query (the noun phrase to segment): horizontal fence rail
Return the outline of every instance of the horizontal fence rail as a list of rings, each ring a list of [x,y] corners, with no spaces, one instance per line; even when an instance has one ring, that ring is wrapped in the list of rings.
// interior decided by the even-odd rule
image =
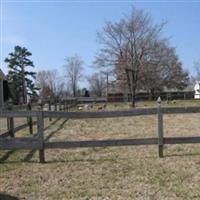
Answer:
[[[0,111],[0,118],[12,117],[16,118],[20,118],[33,117],[37,117],[37,115],[38,111]]]
[[[55,118],[70,118],[74,119],[93,118],[103,118],[124,117],[134,116],[145,115],[152,115],[157,114],[157,108],[137,108],[132,110],[116,111],[109,111],[89,112],[69,112],[49,111],[42,111],[43,112],[43,117],[48,118],[50,117]],[[161,109],[163,113],[163,114],[167,114],[192,113],[200,113],[200,107],[162,107]],[[37,117],[38,113],[41,112],[41,111],[1,111],[0,114],[0,118],[13,117],[18,118],[33,117]]]
[[[163,107],[161,108],[163,113],[166,114],[173,114],[186,113],[184,114],[189,113],[200,113],[200,107]]]
[[[40,149],[42,147],[42,143],[36,138],[0,138],[0,149],[10,150],[27,149]]]
[[[198,137],[164,137],[163,140],[164,144],[193,144],[200,143],[200,136]]]
[[[40,162],[45,162],[45,149],[50,149],[61,148],[66,149],[70,148],[93,147],[105,147],[118,146],[141,145],[153,145],[157,144],[158,146],[159,157],[163,157],[163,148],[165,144],[195,144],[200,143],[200,137],[164,137],[163,124],[163,115],[166,114],[194,113],[200,113],[200,107],[161,107],[160,103],[158,103],[158,107],[152,108],[138,108],[130,110],[118,111],[110,111],[88,112],[76,112],[62,111],[63,112],[57,111],[45,111],[41,110],[37,111],[0,111],[0,118],[7,118],[12,120],[9,120],[11,129],[6,133],[0,136],[0,149],[12,150],[25,149],[35,149],[39,150],[39,156]],[[95,118],[111,118],[122,117],[139,116],[141,115],[143,116],[148,115],[157,115],[157,123],[158,127],[157,132],[157,137],[153,138],[145,138],[123,139],[94,140],[88,141],[63,141],[49,142],[45,141],[44,136],[44,119],[47,118],[51,119],[54,118],[80,119]],[[14,138],[14,134],[10,134],[10,131],[15,132],[26,126],[24,125],[14,128],[13,124],[13,118],[25,118],[29,119],[33,124],[32,117],[34,117],[38,120],[35,122],[37,125],[37,132],[36,137],[26,138]],[[6,137],[8,136],[12,138]]]
[[[45,142],[45,148],[70,148],[87,147],[98,147],[115,146],[121,146],[138,145],[151,145],[159,143],[157,138],[139,138],[137,139],[130,139],[112,140],[102,140],[84,141],[76,141],[58,142]]]
[[[110,111],[92,112],[52,112],[46,111],[42,114],[44,114],[44,117],[53,117],[58,118],[56,117],[63,118],[82,119],[87,118],[108,118],[121,117],[125,117],[143,115],[149,115],[156,114],[157,110],[156,108],[148,109],[138,109],[123,111]]]
[[[44,144],[45,148],[65,148],[63,149],[71,148],[75,148],[96,147],[100,147],[119,146],[146,145],[153,145],[158,144],[158,138],[138,138],[136,139],[130,139],[110,140],[103,140],[83,141],[73,141],[53,142],[45,142]],[[200,143],[200,137],[167,137],[163,139],[163,144],[191,144]]]
[[[29,124],[28,123],[24,123],[24,124],[18,126],[14,128],[13,132],[14,130],[14,134],[15,133],[25,128],[29,127]],[[9,136],[9,131],[7,131],[5,132],[1,134],[0,133],[0,138],[4,138]],[[32,122],[32,125],[35,125],[36,123],[37,122]]]

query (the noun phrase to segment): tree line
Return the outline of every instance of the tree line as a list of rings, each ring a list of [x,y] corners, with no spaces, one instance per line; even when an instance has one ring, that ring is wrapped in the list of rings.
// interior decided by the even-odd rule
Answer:
[[[162,33],[166,23],[156,24],[151,16],[142,10],[132,8],[131,12],[122,17],[119,21],[115,22],[107,21],[101,31],[98,32],[97,37],[100,47],[96,55],[93,63],[98,72],[86,77],[83,75],[84,69],[84,63],[81,57],[77,55],[67,57],[64,61],[63,70],[65,76],[60,76],[57,70],[43,70],[36,73],[31,70],[34,66],[33,61],[30,60],[31,52],[24,47],[16,46],[13,51],[5,60],[9,69],[7,77],[12,94],[14,103],[27,103],[27,94],[33,99],[39,96],[43,98],[62,98],[68,96],[78,96],[89,91],[85,88],[82,92],[78,84],[80,80],[84,78],[88,80],[90,93],[97,96],[102,96],[107,94],[111,88],[114,91],[122,91],[131,95],[132,106],[135,107],[135,102],[136,92],[140,90],[144,90],[148,92],[152,95],[156,92],[160,92],[166,89],[183,89],[188,85],[190,80],[189,73],[183,69],[183,65],[178,56],[175,48],[171,46],[168,38],[164,37]],[[195,63],[198,76],[200,71],[199,63]]]

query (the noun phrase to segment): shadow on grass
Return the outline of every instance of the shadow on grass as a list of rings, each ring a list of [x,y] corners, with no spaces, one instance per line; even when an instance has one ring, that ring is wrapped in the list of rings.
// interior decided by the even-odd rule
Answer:
[[[61,123],[57,129],[51,132],[50,133],[45,139],[44,142],[48,141],[54,134],[57,134],[55,133],[62,129],[64,125],[68,120],[67,118],[66,120],[65,120]],[[34,155],[37,150],[31,150],[26,156],[23,161],[27,162],[31,160],[32,159]],[[51,122],[51,126],[57,122],[59,119],[57,120],[52,123]],[[45,130],[50,127],[50,126],[49,126],[44,129]]]
[[[10,156],[16,151],[13,150],[11,151],[9,151],[4,155],[0,158],[0,163],[3,162],[9,158],[9,156]],[[1,200],[1,199],[0,198],[0,200]]]
[[[0,163],[4,162],[5,161],[14,153],[15,153],[15,150],[10,150],[12,151],[5,152],[7,153],[0,158]],[[27,160],[25,159],[29,160],[31,159],[36,151],[37,150],[31,150],[28,154],[24,160]],[[46,127],[45,126],[44,131],[48,129],[57,123],[60,119],[59,118],[57,119],[51,123]],[[49,136],[47,136],[49,140],[50,137],[53,137],[51,136],[56,133],[54,131],[53,134],[52,134],[51,132]],[[37,137],[37,134],[34,134],[33,137]],[[64,124],[62,123],[61,125],[63,126]],[[65,124],[66,119],[64,122]],[[57,129],[56,131],[58,131]],[[46,142],[46,139],[45,140]]]
[[[60,119],[59,117],[58,119],[57,119],[48,125],[48,126],[44,128],[44,132],[46,130],[57,123]]]
[[[115,163],[119,161],[123,161],[125,162],[129,161],[133,161],[137,160],[133,157],[134,158],[126,157],[116,157],[112,158],[106,157],[108,158],[92,158],[84,159],[84,155],[83,158],[66,159],[57,159],[59,160],[54,159],[47,161],[44,162],[46,163],[42,163],[42,165],[47,164],[65,163],[81,163],[85,162],[92,163],[112,162]],[[180,154],[166,155],[162,158],[160,158],[156,155],[148,156],[150,155],[143,156],[142,158],[155,160],[160,159],[161,161],[165,159],[165,158],[182,157],[187,157],[200,156],[200,153],[190,153],[188,154]],[[23,159],[23,160],[12,161],[2,162],[5,164],[15,164],[24,162],[31,163],[35,164],[34,163],[38,164],[38,161],[34,160]],[[140,159],[139,157],[138,159]]]
[[[44,161],[46,162],[42,163],[42,165],[48,164],[65,163],[65,164],[68,163],[81,163],[85,162],[90,163],[97,163],[110,162],[115,163],[119,161],[135,161],[135,158],[129,158],[131,157],[123,158],[117,157],[119,158],[98,158],[94,159],[96,158],[86,159],[82,158],[78,159],[69,159],[63,160],[65,159],[59,159],[57,160],[53,159],[48,161]],[[30,160],[19,160],[15,161],[5,161],[4,164],[19,164],[24,162],[25,163],[33,163],[38,164],[38,161],[34,160],[36,161]],[[147,156],[149,157],[144,157],[142,158],[147,158],[151,159],[149,158],[155,159],[155,157],[151,156],[153,157]]]
[[[182,157],[195,156],[200,156],[200,152],[196,153],[192,153],[178,154],[172,154],[164,155],[164,158],[167,157],[165,158],[170,157]]]
[[[0,200],[19,200],[19,198],[6,194],[2,193],[0,193]]]
[[[53,131],[45,138],[44,142],[48,141],[55,133],[62,129],[64,125],[68,120],[69,119],[65,119],[59,126],[56,130]]]

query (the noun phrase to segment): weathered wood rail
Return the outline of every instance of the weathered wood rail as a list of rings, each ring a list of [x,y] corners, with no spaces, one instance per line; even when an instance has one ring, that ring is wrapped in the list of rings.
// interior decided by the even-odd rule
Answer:
[[[163,146],[166,144],[191,144],[200,143],[200,137],[164,137],[163,124],[163,115],[166,114],[192,113],[200,113],[200,107],[162,107],[159,103],[157,108],[145,108],[137,109],[122,111],[113,111],[91,112],[75,112],[43,111],[0,111],[0,118],[8,118],[37,117],[37,137],[23,138],[0,138],[0,149],[5,150],[30,149],[35,149],[39,150],[39,154],[40,162],[45,162],[45,149],[63,148],[65,149],[69,148],[92,147],[120,146],[137,145],[158,145],[159,157],[163,157]],[[139,116],[142,115],[157,115],[157,137],[151,138],[124,139],[114,140],[103,140],[81,141],[72,141],[52,142],[48,142],[44,140],[44,119],[47,118],[83,119],[88,118],[107,118],[122,117]]]
[[[56,110],[63,111],[70,111],[70,109],[72,109],[77,106],[76,102],[75,101],[69,102],[66,101],[68,100],[63,100],[58,102],[56,101],[44,101],[39,104],[34,103],[30,103],[21,105],[12,105],[12,103],[10,101],[6,106],[7,111],[5,109],[3,113],[1,109],[0,112],[2,112],[2,117],[6,117],[7,115],[7,128],[8,130],[1,134],[0,133],[0,138],[4,138],[10,136],[14,137],[14,134],[24,128],[29,127],[29,130],[30,134],[33,134],[33,125],[37,124],[36,123],[32,118],[37,116],[37,111],[33,111],[30,116],[29,113],[29,112],[33,110],[47,110],[52,111],[50,110],[58,111]],[[24,115],[24,112],[27,117],[27,122],[25,122],[24,124],[18,125],[16,128],[14,122],[14,118],[20,117]],[[17,115],[13,114],[13,112],[9,113],[11,111],[16,111]],[[53,118],[49,117],[49,121],[52,121],[52,119]],[[43,106],[47,105],[46,106],[46,107]]]

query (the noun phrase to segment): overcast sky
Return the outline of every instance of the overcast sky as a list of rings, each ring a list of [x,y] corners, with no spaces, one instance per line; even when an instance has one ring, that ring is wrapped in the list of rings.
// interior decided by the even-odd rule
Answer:
[[[99,45],[96,40],[96,33],[103,27],[105,20],[116,21],[120,19],[125,13],[129,13],[132,6],[143,9],[151,14],[156,23],[164,21],[169,21],[163,32],[163,36],[171,37],[171,46],[177,47],[177,53],[183,63],[184,68],[192,72],[193,63],[200,59],[200,1],[99,1],[42,1],[17,1],[1,0],[1,17],[0,21],[1,25],[1,67],[6,73],[7,69],[6,65],[3,61],[8,54],[12,51],[15,45],[20,45],[29,49],[33,54],[32,59],[35,65],[35,71],[46,69],[58,69],[62,74],[63,70],[62,67],[64,63],[64,58],[76,54],[80,55],[84,61],[85,74],[91,74],[93,71],[92,64],[96,52],[98,51]]]

